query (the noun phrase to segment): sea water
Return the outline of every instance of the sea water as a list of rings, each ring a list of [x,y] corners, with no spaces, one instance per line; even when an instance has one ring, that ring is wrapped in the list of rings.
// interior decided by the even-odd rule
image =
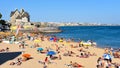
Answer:
[[[96,42],[98,47],[107,47],[120,48],[120,26],[63,26],[59,28],[63,31],[61,33],[57,33],[49,34],[50,35],[54,35],[58,37],[66,38],[66,39],[70,38],[75,40],[77,42],[81,40],[85,41],[90,40],[94,40],[92,41]]]

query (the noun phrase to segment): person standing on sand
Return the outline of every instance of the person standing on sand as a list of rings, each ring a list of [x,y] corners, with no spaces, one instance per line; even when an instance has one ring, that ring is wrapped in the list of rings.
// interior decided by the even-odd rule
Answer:
[[[47,68],[47,66],[45,62],[44,61],[43,68]]]
[[[83,46],[83,42],[82,39],[79,43],[79,47],[83,47],[84,45]]]
[[[53,41],[56,42],[57,42],[57,37],[55,35]]]
[[[58,58],[60,61],[62,58],[60,54]]]
[[[20,48],[24,49],[25,47],[25,42],[23,41],[21,42],[20,43],[19,48]]]
[[[28,41],[29,40],[30,40],[31,37],[30,34],[27,34]]]
[[[49,62],[48,61],[48,57],[45,58],[45,63]]]
[[[13,35],[10,39],[9,43],[10,41],[10,44],[13,44],[15,40],[15,36]]]

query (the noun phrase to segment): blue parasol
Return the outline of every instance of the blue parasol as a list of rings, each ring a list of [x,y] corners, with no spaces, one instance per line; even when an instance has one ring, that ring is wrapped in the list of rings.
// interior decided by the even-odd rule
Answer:
[[[43,49],[44,48],[39,48],[36,50],[42,51]]]
[[[55,39],[53,38],[52,36],[50,39],[51,41]]]
[[[55,55],[57,53],[54,51],[50,51],[46,54],[49,55]]]

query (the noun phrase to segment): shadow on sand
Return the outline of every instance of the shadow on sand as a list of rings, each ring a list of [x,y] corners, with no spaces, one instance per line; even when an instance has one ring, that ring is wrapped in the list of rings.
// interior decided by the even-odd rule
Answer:
[[[11,60],[15,58],[21,54],[23,53],[21,52],[7,52],[3,53],[0,53],[0,65],[6,62],[7,61]]]

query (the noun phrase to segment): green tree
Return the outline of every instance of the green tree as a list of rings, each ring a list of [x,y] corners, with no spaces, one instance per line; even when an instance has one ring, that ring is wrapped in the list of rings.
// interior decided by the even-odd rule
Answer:
[[[2,14],[0,12],[0,24],[5,25],[6,23],[6,21],[1,19],[2,18]]]
[[[0,24],[5,25],[6,23],[6,21],[4,20],[0,20]]]
[[[2,14],[0,12],[0,20],[2,18]]]

